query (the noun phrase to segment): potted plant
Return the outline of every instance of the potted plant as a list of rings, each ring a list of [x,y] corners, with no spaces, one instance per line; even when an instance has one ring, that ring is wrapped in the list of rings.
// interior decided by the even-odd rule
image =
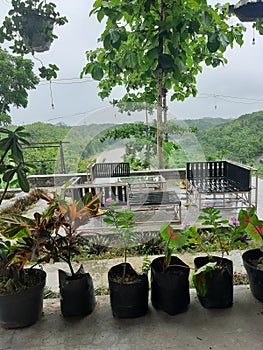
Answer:
[[[36,269],[34,264],[29,268],[25,268],[26,263],[32,260],[43,261],[40,256],[42,243],[45,239],[48,228],[45,220],[41,220],[40,215],[35,215],[35,220],[19,217],[20,223],[19,225],[15,216],[10,215],[7,217],[3,216],[0,218],[1,226],[0,251],[0,322],[3,327],[8,328],[18,328],[28,326],[35,323],[41,316],[43,305],[43,290],[45,285],[46,273],[40,269]]]
[[[178,231],[175,232],[173,228],[167,223],[162,223],[160,230],[160,235],[166,241],[165,255],[154,259],[151,264],[151,298],[152,304],[157,310],[161,310],[171,315],[174,315],[185,311],[190,301],[189,284],[189,275],[190,267],[177,257],[172,255],[175,251],[182,247],[186,242],[187,237]]]
[[[217,209],[212,206],[208,206],[202,209],[202,214],[198,217],[202,220],[202,224],[208,228],[200,230],[193,226],[187,229],[186,233],[188,237],[188,243],[193,243],[199,246],[207,255],[194,258],[195,270],[193,277],[193,282],[197,292],[198,297],[202,305],[206,308],[226,308],[232,306],[233,302],[233,264],[230,259],[224,258],[224,254],[232,247],[238,236],[240,229],[235,221],[230,224],[229,220],[224,220],[219,209]],[[219,250],[221,252],[221,256],[210,255],[207,248],[212,243],[215,250]]]
[[[86,240],[82,236],[83,232],[79,231],[82,226],[88,223],[91,217],[98,215],[99,202],[99,198],[91,193],[86,193],[84,197],[78,201],[69,204],[65,199],[64,190],[59,196],[55,192],[52,197],[43,194],[42,198],[46,199],[48,203],[48,207],[46,213],[47,217],[54,223],[54,229],[53,234],[49,235],[49,239],[45,243],[45,248],[47,255],[46,261],[51,259],[55,262],[60,261],[64,261],[68,264],[69,270],[68,272],[59,269],[59,284],[61,299],[61,312],[64,317],[75,316],[85,316],[89,314],[94,310],[95,304],[95,293],[92,278],[89,273],[85,272],[82,265],[75,272],[72,265],[72,258],[80,253],[80,246],[87,244]]]
[[[113,316],[117,318],[130,318],[139,317],[145,315],[148,310],[148,300],[149,286],[147,273],[138,274],[127,261],[127,249],[132,245],[132,234],[135,223],[135,219],[134,214],[125,207],[120,210],[117,209],[116,202],[109,198],[106,202],[107,209],[104,214],[105,215],[104,222],[110,225],[114,226],[114,231],[118,244],[122,248],[124,255],[124,262],[114,266],[109,270],[108,275],[110,294],[110,302]]]
[[[254,207],[248,210],[241,209],[238,216],[239,221],[240,225],[251,238],[256,242],[261,242],[261,247],[259,248],[251,249],[243,253],[242,257],[244,265],[248,275],[250,287],[251,291],[255,298],[262,302],[263,302],[263,244],[262,246],[263,238],[263,220],[259,219],[256,213],[256,208]]]
[[[14,45],[11,48],[13,52],[21,55],[31,52],[43,52],[49,50],[51,44],[57,36],[53,32],[54,25],[64,25],[67,21],[66,17],[61,17],[59,12],[56,11],[56,5],[53,3],[40,0],[11,0],[12,7],[5,19],[1,28],[0,29],[0,42],[4,42],[4,40],[13,41]]]
[[[35,245],[38,251],[42,255],[38,258],[38,262],[61,261],[65,261],[69,267],[69,273],[59,269],[59,282],[61,298],[61,311],[63,316],[85,316],[92,312],[95,306],[95,295],[92,278],[88,273],[85,273],[82,266],[75,272],[72,265],[72,258],[79,253],[79,248],[82,241],[81,232],[78,232],[78,228],[88,222],[90,218],[98,214],[99,199],[88,192],[79,202],[68,203],[65,199],[65,190],[58,196],[55,192],[52,197],[45,194],[41,194],[41,198],[46,200],[48,204],[46,210],[42,213],[35,213],[33,219],[18,215],[9,215],[1,217],[1,221],[9,225],[3,233],[5,237],[19,237],[25,231],[38,239]],[[26,250],[26,244],[31,243],[27,240],[24,245]]]

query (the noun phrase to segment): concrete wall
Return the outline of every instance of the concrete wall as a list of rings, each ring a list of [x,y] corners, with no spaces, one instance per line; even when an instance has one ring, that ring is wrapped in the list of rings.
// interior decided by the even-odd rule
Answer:
[[[32,175],[28,176],[28,180],[31,188],[55,187],[59,187],[64,185],[68,181],[74,178],[79,177],[81,178],[82,182],[86,182],[89,174],[83,173],[76,173],[74,174],[59,174],[37,175]],[[131,171],[131,175],[136,175],[140,176],[147,175],[162,175],[166,180],[171,179],[177,180],[181,180],[186,178],[186,168],[181,168],[179,169],[173,169],[151,170],[135,171]]]

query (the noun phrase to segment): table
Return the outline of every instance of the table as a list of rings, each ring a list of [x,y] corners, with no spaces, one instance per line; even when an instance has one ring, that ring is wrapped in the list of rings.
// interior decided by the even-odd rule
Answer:
[[[138,192],[130,193],[129,197],[129,201],[130,207],[132,211],[156,210],[173,210],[174,216],[171,221],[175,223],[181,223],[181,202],[178,196],[175,191],[150,191],[148,192]]]
[[[146,175],[142,176],[136,176],[118,177],[96,178],[94,179],[93,184],[105,184],[128,183],[129,187],[130,187],[131,191],[139,191],[143,189],[153,189],[160,190],[165,189],[166,185],[166,181],[164,177],[160,175]]]

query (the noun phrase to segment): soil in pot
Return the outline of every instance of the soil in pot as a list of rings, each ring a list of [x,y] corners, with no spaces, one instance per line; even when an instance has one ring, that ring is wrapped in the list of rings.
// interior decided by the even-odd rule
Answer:
[[[65,317],[80,316],[85,316],[90,314],[94,310],[96,302],[95,297],[95,292],[92,279],[89,273],[85,273],[82,266],[81,266],[77,273],[72,277],[72,275],[62,270],[59,270],[59,283],[61,299],[60,303],[62,315]]]
[[[194,260],[195,267],[198,269],[203,266],[210,262],[217,262],[216,268],[209,272],[209,274],[205,274],[198,278],[206,278],[206,291],[205,295],[201,295],[197,292],[198,297],[203,307],[208,308],[224,308],[231,307],[233,303],[233,264],[231,260],[224,258],[214,256],[210,257],[196,257]]]
[[[151,298],[152,304],[157,310],[161,310],[171,315],[175,315],[182,312],[186,311],[187,307],[190,302],[189,281],[189,276],[190,268],[180,259],[178,257],[172,256],[170,266],[163,271],[164,257],[160,257],[153,260],[151,264]]]
[[[39,320],[42,313],[43,307],[43,290],[45,285],[46,279],[46,273],[39,269],[25,269],[25,281],[26,289],[16,293],[12,294],[0,294],[0,322],[3,328],[20,328],[25,327],[31,325],[35,323]]]
[[[129,263],[124,263],[113,266],[108,273],[108,277],[110,293],[110,298],[112,313],[114,317],[119,318],[133,318],[142,316],[146,314],[148,310],[148,297],[149,289],[148,276],[145,274],[138,274],[132,267]]]
[[[254,297],[260,301],[263,302],[263,252],[259,249],[253,249],[246,251],[242,256],[244,266],[247,272],[248,277],[251,291]]]

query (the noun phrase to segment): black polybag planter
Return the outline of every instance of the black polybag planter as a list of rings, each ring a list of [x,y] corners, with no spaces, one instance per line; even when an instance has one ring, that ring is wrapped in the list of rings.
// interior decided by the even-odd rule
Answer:
[[[242,257],[244,266],[247,272],[248,277],[251,291],[254,297],[260,301],[263,302],[263,272],[262,268],[260,269],[256,266],[251,263],[252,261],[256,261],[260,258],[263,257],[263,252],[259,249],[252,249],[247,251],[242,255]]]
[[[34,276],[34,280],[36,275],[39,281],[36,285],[29,288],[20,292],[10,295],[0,295],[0,322],[3,328],[20,328],[24,327],[29,326],[37,322],[40,318],[42,313],[43,307],[43,290],[45,285],[46,279],[46,273],[39,269],[25,269],[26,274]]]
[[[116,276],[122,277],[123,273],[124,263],[122,263],[112,267],[108,273],[108,277],[110,293],[110,300],[112,313],[114,317],[119,318],[131,318],[140,317],[146,314],[148,310],[148,299],[149,289],[148,276],[145,274],[138,274],[132,267],[129,263],[126,263],[126,273],[132,276],[137,280],[133,283],[122,283],[115,280]]]
[[[231,307],[233,303],[233,264],[231,260],[224,258],[214,256],[210,257],[195,257],[194,262],[196,269],[197,269],[205,265],[210,262],[217,262],[217,266],[221,268],[217,268],[211,271],[211,274],[207,283],[207,292],[206,296],[202,296],[197,294],[200,302],[203,307],[208,308],[224,308]]]
[[[189,274],[190,270],[189,266],[185,264],[182,260],[175,256],[172,256],[170,265],[164,272],[163,269],[164,257],[159,257],[153,260],[151,264],[151,298],[152,304],[155,309],[163,311],[171,315],[175,315],[185,311],[187,307],[190,302],[189,281]],[[178,266],[171,266],[176,265]]]
[[[51,45],[52,41],[47,34],[48,31],[52,31],[54,26],[52,19],[45,16],[32,13],[33,14],[24,14],[20,19],[20,28],[21,36],[23,40],[25,47],[29,50],[33,50],[37,52],[44,52],[49,50]]]
[[[59,285],[61,298],[60,303],[62,315],[65,317],[78,316],[85,316],[90,314],[94,310],[96,302],[95,297],[95,293],[92,279],[89,273],[85,273],[82,266],[77,272],[75,277],[73,279],[72,275],[62,270],[59,270]]]

